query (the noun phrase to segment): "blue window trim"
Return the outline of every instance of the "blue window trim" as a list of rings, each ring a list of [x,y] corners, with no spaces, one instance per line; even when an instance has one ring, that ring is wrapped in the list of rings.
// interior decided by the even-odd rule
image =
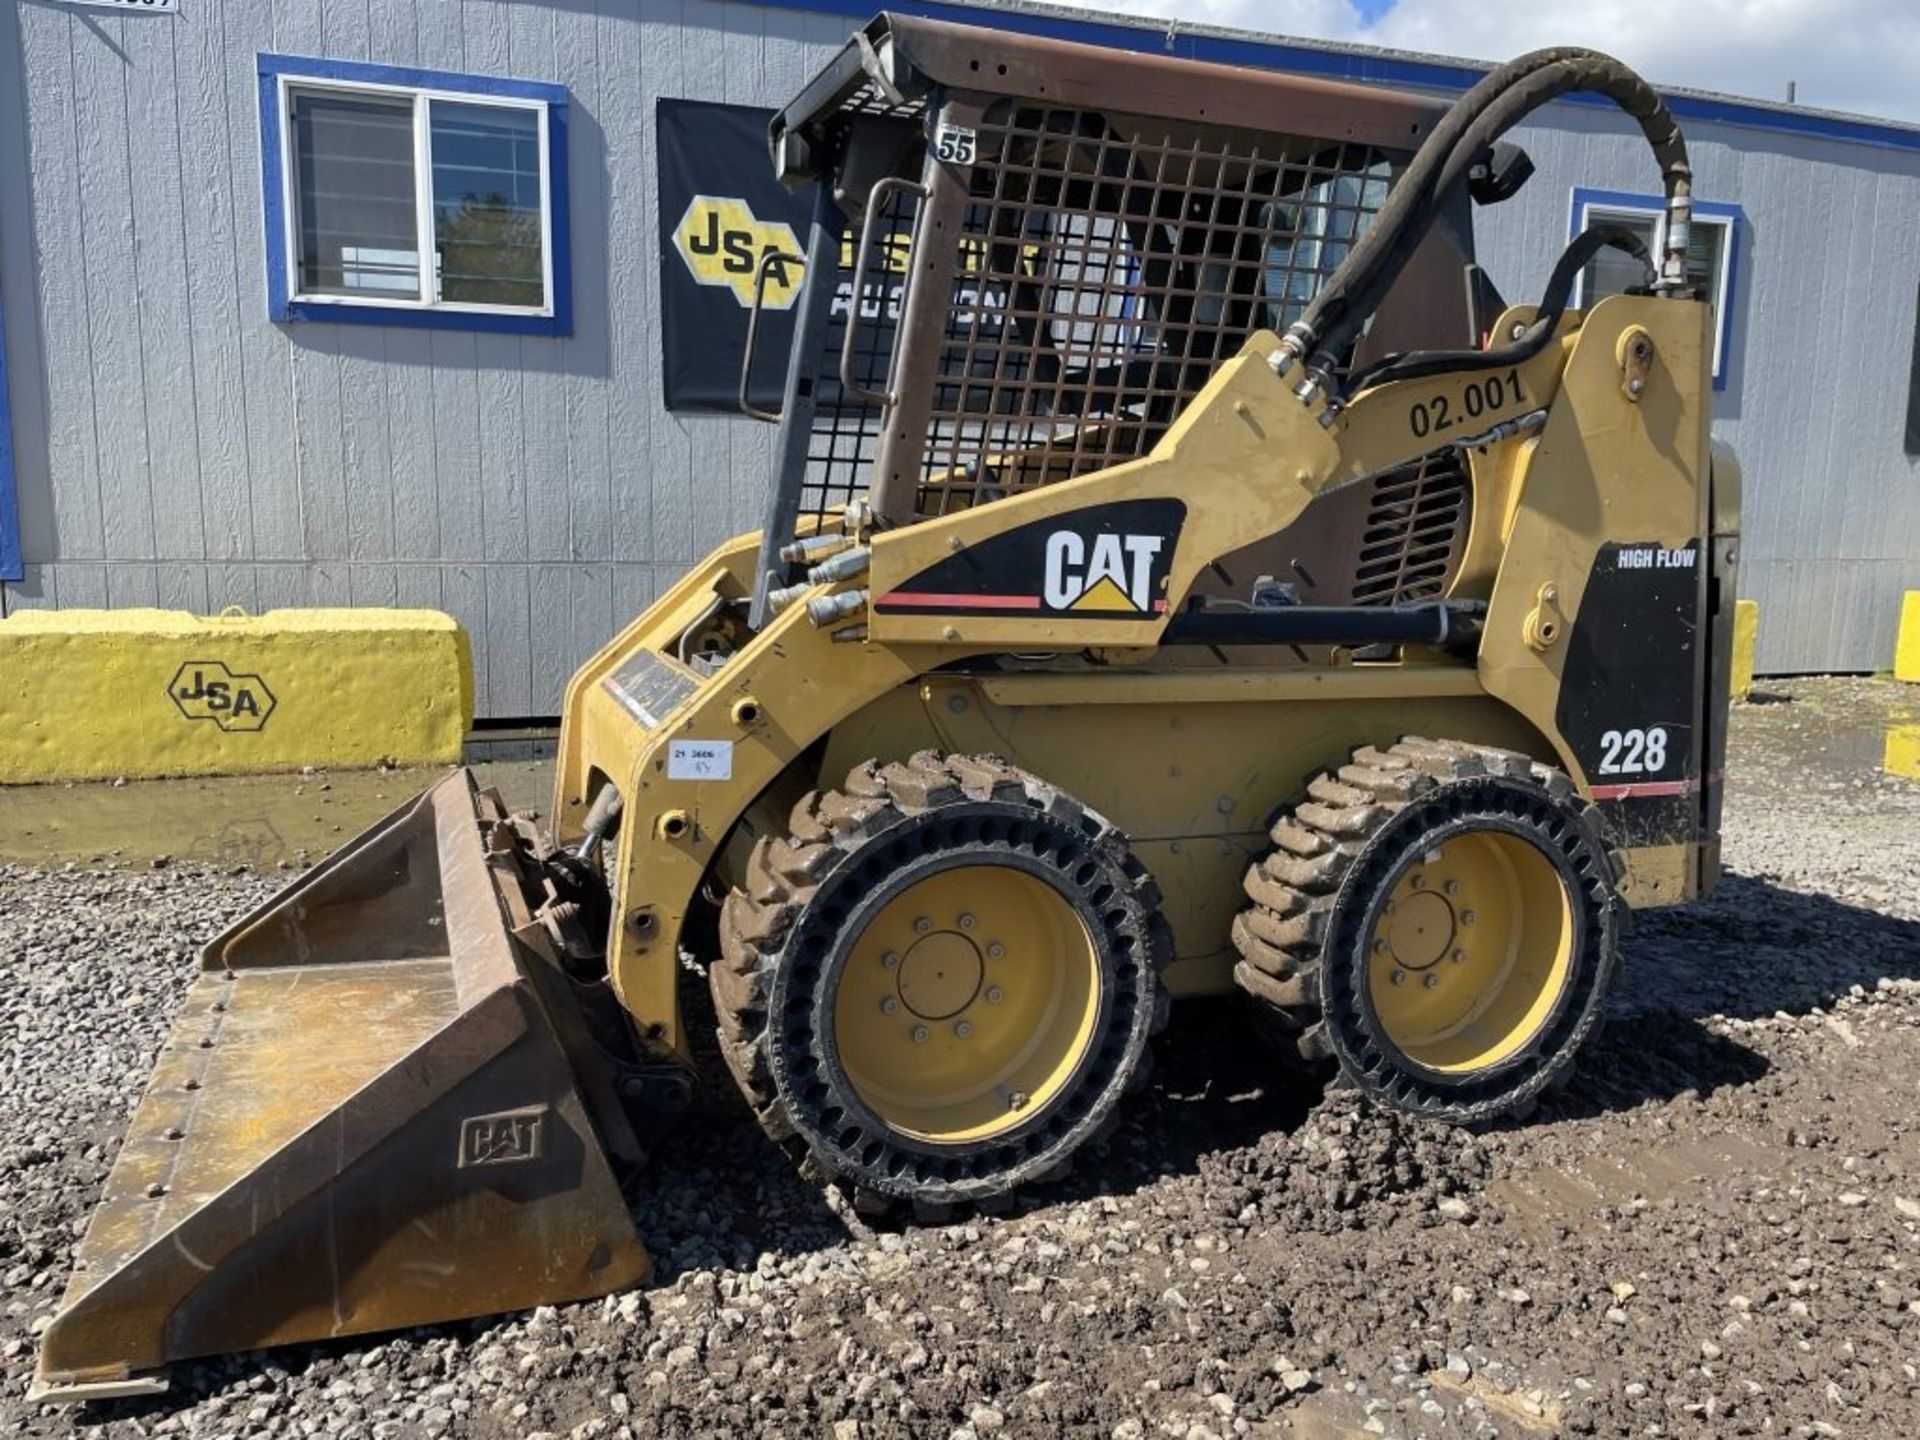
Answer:
[[[1744,211],[1738,204],[1693,200],[1691,207],[1696,218],[1726,222],[1728,233],[1728,247],[1721,295],[1716,298],[1717,341],[1712,383],[1714,391],[1725,390],[1732,360],[1732,323],[1738,292],[1741,237],[1746,224]],[[1665,216],[1666,202],[1661,195],[1583,187],[1572,189],[1569,216],[1569,240],[1578,235],[1585,226],[1585,216],[1591,207],[1648,214],[1658,219]]]
[[[567,169],[567,90],[559,85],[419,69],[263,53],[258,56],[268,311],[276,322],[311,321],[565,337],[572,333],[570,236]],[[539,315],[391,306],[359,306],[350,301],[309,302],[293,298],[288,273],[280,77],[319,82],[342,81],[544,102],[547,111],[549,235],[551,250],[551,314]]]
[[[1352,82],[1465,91],[1487,74],[1484,67],[1247,37],[1186,31],[1159,21],[1131,21],[1118,17],[1070,17],[1051,10],[1019,10],[927,0],[835,0],[751,0],[762,7],[848,17],[863,26],[880,7],[895,13],[1154,54],[1261,68]],[[1665,94],[1670,111],[1679,119],[1712,122],[1907,151],[1920,151],[1920,129],[1866,119],[1772,107],[1712,95]],[[1564,103],[1614,108],[1611,101],[1596,95],[1575,93],[1561,98]]]
[[[18,582],[24,579],[24,562],[20,532],[10,394],[6,356],[6,339],[3,307],[0,307],[0,582]]]

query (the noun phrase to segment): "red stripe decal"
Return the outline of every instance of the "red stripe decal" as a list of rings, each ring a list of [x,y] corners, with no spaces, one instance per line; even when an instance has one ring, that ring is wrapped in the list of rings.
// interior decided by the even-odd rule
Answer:
[[[881,597],[876,603],[879,607],[911,607],[941,609],[985,608],[989,609],[1036,610],[1041,608],[1041,597],[1029,595],[977,595],[895,591]]]
[[[1595,800],[1645,798],[1681,795],[1696,792],[1700,787],[1699,780],[1688,779],[1668,782],[1644,782],[1591,786],[1590,797]]]

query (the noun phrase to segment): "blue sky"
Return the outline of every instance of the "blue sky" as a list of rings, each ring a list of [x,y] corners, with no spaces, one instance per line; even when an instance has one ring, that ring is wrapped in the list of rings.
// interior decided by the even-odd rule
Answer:
[[[1344,40],[1485,61],[1502,60],[1544,44],[1584,44],[1616,54],[1655,82],[1772,100],[1783,100],[1789,80],[1797,82],[1799,104],[1920,122],[1920,0],[1687,0],[1679,6],[1652,0],[1063,0],[1089,8],[1310,38]]]

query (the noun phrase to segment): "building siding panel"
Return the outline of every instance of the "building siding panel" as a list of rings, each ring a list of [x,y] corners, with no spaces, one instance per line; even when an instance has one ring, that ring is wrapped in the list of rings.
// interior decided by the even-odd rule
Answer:
[[[37,330],[46,374],[43,473],[52,529],[41,537],[45,551],[27,550],[26,559],[97,558],[105,553],[96,426],[95,367],[89,338],[83,216],[81,212],[75,88],[71,45],[72,15],[50,7],[16,7],[26,87],[35,271],[33,289],[39,301]],[[23,475],[34,471],[33,439],[16,426],[16,456]],[[9,344],[29,329],[10,316]],[[8,206],[10,223],[18,223],[19,210]],[[30,490],[22,499],[29,506],[35,498]],[[10,384],[19,368],[10,366]]]
[[[661,393],[655,104],[663,96],[780,103],[841,43],[854,22],[845,16],[714,0],[207,0],[162,18],[15,6],[32,203],[0,214],[14,392],[28,577],[0,594],[5,608],[139,602],[209,609],[328,602],[444,606],[473,633],[480,715],[553,714],[569,671],[712,544],[757,522],[770,476],[773,429],[744,420],[669,415]],[[1920,152],[1694,120],[1690,125],[1700,196],[1744,206],[1732,335],[1733,383],[1715,397],[1716,431],[1742,454],[1746,476],[1743,590],[1761,602],[1760,670],[1879,669],[1888,662],[1899,593],[1920,569],[1920,479],[1900,445],[1920,256]],[[568,87],[574,334],[558,338],[269,321],[264,296],[256,53],[268,50],[558,82]],[[1557,105],[1520,134],[1540,171],[1520,197],[1477,218],[1482,260],[1511,299],[1532,300],[1566,239],[1572,186],[1649,191],[1653,168],[1628,124],[1592,106]]]
[[[193,377],[193,408],[203,555],[210,559],[231,559],[251,554],[254,478],[245,412],[253,384],[245,369],[240,323],[247,299],[238,288],[238,248],[258,234],[247,216],[236,211],[229,154],[228,65],[219,16],[176,31],[175,64],[182,207],[182,246],[186,271],[186,318],[184,336]],[[168,493],[180,482],[164,469],[159,483]]]

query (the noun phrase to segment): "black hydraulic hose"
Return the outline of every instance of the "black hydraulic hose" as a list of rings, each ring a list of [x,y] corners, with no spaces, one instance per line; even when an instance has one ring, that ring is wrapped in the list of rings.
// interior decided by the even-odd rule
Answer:
[[[1343,387],[1346,394],[1356,394],[1370,386],[1391,381],[1413,379],[1439,373],[1507,368],[1532,359],[1549,342],[1565,311],[1576,278],[1602,248],[1616,248],[1641,261],[1650,284],[1656,276],[1654,262],[1642,237],[1626,227],[1610,225],[1584,231],[1566,248],[1552,272],[1533,321],[1516,339],[1484,349],[1434,350],[1388,356],[1349,376]]]
[[[1427,233],[1449,195],[1496,140],[1534,110],[1560,96],[1578,91],[1592,91],[1610,98],[1638,122],[1660,166],[1670,215],[1659,287],[1678,289],[1683,283],[1692,176],[1683,138],[1659,94],[1625,65],[1602,53],[1578,47],[1557,47],[1532,52],[1491,71],[1444,115],[1389,195],[1372,225],[1288,332],[1283,343],[1291,358],[1306,358],[1309,371],[1323,385]]]

